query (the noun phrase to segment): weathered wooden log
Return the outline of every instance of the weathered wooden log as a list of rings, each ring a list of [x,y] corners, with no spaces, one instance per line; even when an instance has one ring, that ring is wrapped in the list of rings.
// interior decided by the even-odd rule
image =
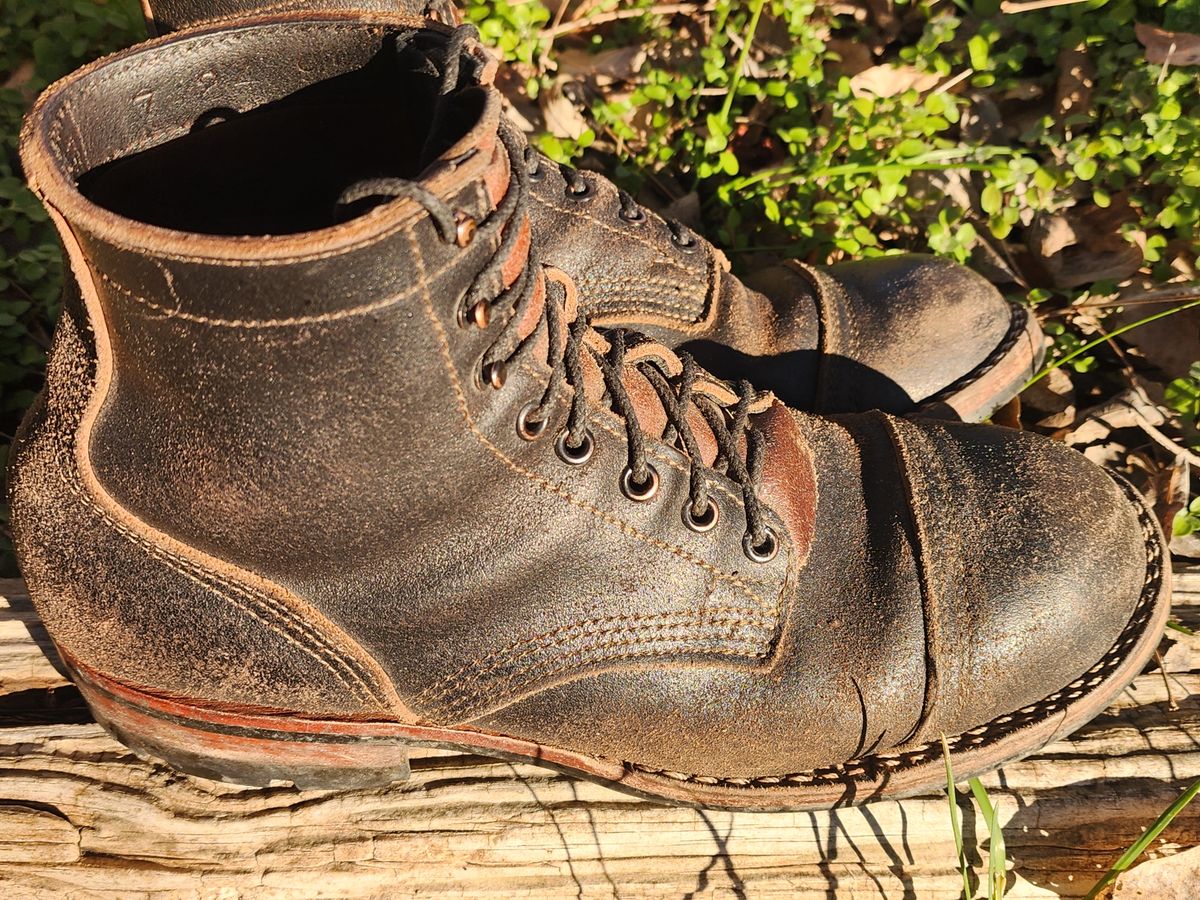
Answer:
[[[20,581],[0,582],[0,897],[251,897],[451,895],[469,897],[837,896],[954,897],[962,891],[945,794],[818,814],[708,812],[661,806],[529,766],[431,750],[413,752],[411,781],[382,790],[300,791],[287,784],[254,790],[191,777],[137,757],[93,723],[78,694],[63,675]],[[1161,662],[1139,677],[1112,708],[1075,736],[985,779],[1004,826],[1010,865],[1008,897],[1081,895],[1200,771],[1200,638],[1172,630],[1164,638]],[[1200,845],[1200,803],[1184,811],[1153,845],[1149,859]],[[959,797],[969,858],[976,874],[987,863],[988,829],[964,795]],[[1176,572],[1176,620],[1200,627],[1200,570]]]

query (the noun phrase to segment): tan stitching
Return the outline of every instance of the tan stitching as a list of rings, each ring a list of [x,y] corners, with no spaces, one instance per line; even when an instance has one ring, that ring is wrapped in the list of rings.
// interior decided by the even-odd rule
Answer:
[[[1102,685],[1123,660],[1123,656],[1141,637],[1154,612],[1154,601],[1159,595],[1165,570],[1162,544],[1153,518],[1136,492],[1122,479],[1113,479],[1136,507],[1147,556],[1146,576],[1138,602],[1125,628],[1105,656],[1074,681],[1049,696],[1016,711],[1001,715],[986,723],[947,739],[947,744],[952,751],[962,747],[970,749],[1008,736],[1057,714]],[[870,779],[891,778],[898,770],[939,759],[942,755],[940,741],[890,753],[879,753],[816,770],[775,776],[734,777],[686,774],[625,762],[626,769],[683,782],[693,782],[735,789],[773,787],[783,783],[808,784],[815,782],[845,783],[859,777]]]
[[[63,484],[92,512],[111,528],[174,571],[204,588],[216,591],[234,607],[245,612],[282,637],[286,642],[306,653],[329,671],[343,684],[361,699],[369,700],[386,705],[348,659],[343,656],[319,634],[309,629],[272,598],[226,580],[197,566],[189,561],[152,544],[110,517],[67,472],[73,470],[66,461],[59,459],[56,468]],[[233,596],[221,592],[222,587],[253,603],[263,603],[277,618],[274,623],[265,616],[261,606],[254,610],[239,601]],[[315,646],[307,646],[278,627],[280,623],[302,636],[311,639]],[[345,668],[344,672],[338,671],[334,665],[339,663]],[[347,681],[346,674],[350,675],[354,682]]]
[[[468,427],[485,448],[512,471],[532,481],[547,491],[555,494],[633,537],[674,554],[722,580],[738,587],[750,599],[767,608],[763,600],[739,577],[726,573],[684,549],[647,534],[619,518],[577,497],[561,486],[520,466],[510,459],[483,434],[471,417],[458,375],[448,349],[444,330],[434,311],[422,263],[417,259],[417,280],[420,285],[427,313],[438,334],[440,352],[454,387],[460,410]],[[778,602],[772,609],[778,615]]]
[[[518,663],[541,651],[551,650],[581,638],[590,638],[606,634],[632,631],[639,628],[650,630],[662,630],[694,627],[697,623],[695,615],[685,610],[652,614],[636,614],[599,617],[573,622],[532,638],[515,641],[501,649],[471,661],[452,674],[432,684],[416,698],[416,703],[435,703],[453,691],[481,681],[498,668]],[[705,626],[725,624],[751,624],[745,617],[770,622],[770,618],[761,611],[732,607],[716,607],[707,612],[732,614],[728,616],[706,617],[701,624]],[[594,630],[592,626],[605,626]],[[655,620],[666,620],[651,624]]]
[[[649,314],[661,317],[685,325],[693,325],[696,321],[696,316],[678,313],[668,308],[658,308],[653,301],[646,301],[644,306],[611,302],[605,298],[592,298],[591,302],[584,305],[594,313],[599,313],[603,318],[593,320],[608,322],[625,322]]]
[[[657,246],[649,239],[645,238],[629,229],[618,228],[585,211],[558,206],[543,197],[536,191],[531,191],[530,196],[538,203],[557,212],[576,218],[582,218],[591,222],[597,227],[619,235],[622,239],[631,240],[644,246],[656,254],[660,263],[680,271],[699,284],[706,284],[707,280],[698,279],[695,271],[663,253],[661,248]]]
[[[468,427],[491,454],[515,472],[570,503],[637,539],[674,554],[709,573],[742,589],[745,595],[763,605],[763,600],[740,578],[722,571],[712,564],[677,546],[643,532],[629,523],[577,497],[565,488],[513,462],[479,430],[470,414],[454,362],[446,345],[445,332],[433,311],[433,301],[426,286],[424,266],[418,262],[418,279],[425,302],[425,310],[438,332],[439,348],[454,387],[460,410]],[[778,612],[778,604],[774,608]]]
[[[202,568],[192,562],[150,542],[115,519],[96,501],[78,480],[73,459],[63,459],[55,449],[56,471],[63,485],[108,526],[172,570],[205,588],[215,591],[235,607],[244,611],[325,667],[344,685],[360,698],[387,706],[357,666],[357,662],[346,657],[322,635],[293,617],[288,609],[273,598],[240,584],[232,582]],[[248,608],[227,593],[221,592],[223,588],[256,605],[258,611]],[[293,635],[308,638],[312,647],[299,643]],[[291,636],[278,627],[280,623],[293,631]],[[274,624],[266,616],[267,612],[273,613],[276,619]],[[340,672],[330,664],[339,664],[344,671]],[[346,679],[348,673],[356,685]]]
[[[162,313],[162,319],[176,319],[209,326],[240,329],[274,328],[328,323],[355,316],[369,314],[397,304],[409,298],[415,291],[415,287],[372,303],[338,310],[326,313],[280,319],[223,319],[191,313],[157,303],[139,295],[108,277],[105,273],[99,272],[100,278],[109,286],[127,298],[152,310]],[[439,273],[443,272],[450,266],[445,266]]]
[[[542,682],[583,667],[591,667],[604,662],[653,655],[665,651],[650,649],[660,644],[680,644],[686,646],[686,642],[676,637],[649,637],[628,640],[603,642],[596,653],[589,653],[587,658],[568,662],[535,675]],[[697,652],[707,656],[736,657],[759,656],[757,644],[747,641],[743,649],[727,648],[706,648]],[[446,718],[466,717],[471,707],[483,698],[477,693],[458,700],[445,711]],[[497,709],[517,702],[521,693],[531,693],[541,688],[529,688],[515,695],[495,698],[482,709],[476,711],[467,720],[480,717],[487,709]],[[537,671],[539,665],[533,664],[496,680],[502,685],[507,685],[515,680],[527,678]],[[491,690],[505,691],[494,682],[487,687]],[[630,652],[630,648],[642,648],[643,652]],[[679,629],[686,626],[672,626]]]

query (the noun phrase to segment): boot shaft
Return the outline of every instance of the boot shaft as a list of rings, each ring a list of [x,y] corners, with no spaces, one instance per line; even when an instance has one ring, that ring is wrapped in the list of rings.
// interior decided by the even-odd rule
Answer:
[[[753,399],[694,371],[681,392],[679,359],[650,343],[616,345],[572,320],[571,285],[561,273],[549,288],[530,259],[526,186],[519,181],[523,144],[501,128],[488,63],[459,31],[412,31],[406,19],[359,23],[329,15],[197,30],[97,64],[50,90],[31,114],[23,151],[31,179],[59,224],[78,286],[70,291],[42,405],[30,417],[15,461],[14,514],[22,562],[42,614],[69,654],[99,661],[119,678],[227,702],[470,719],[519,686],[508,669],[533,666],[540,679],[562,677],[562,648],[583,671],[615,657],[760,660],[778,635],[783,584],[812,530],[787,526],[757,498],[758,488],[784,496],[789,522],[811,511],[812,468],[793,421],[766,397]],[[316,137],[357,190],[343,205],[350,221],[313,229],[315,209],[285,207],[271,162],[332,217],[338,194],[327,171],[310,191],[297,176],[311,162],[288,129],[292,114],[325,127],[378,78],[401,86],[376,92],[379,106],[343,116],[365,139]],[[754,422],[765,416],[788,449],[786,470],[754,463]],[[272,645],[278,629],[244,621],[249,596],[256,616],[308,623],[302,651]],[[390,170],[374,151],[387,115],[404,116]],[[711,528],[685,525],[699,487],[720,510]],[[219,661],[244,657],[263,669],[262,678],[222,678]],[[455,671],[483,658],[494,662],[468,692],[454,690]],[[285,60],[267,82],[243,68],[264,58]],[[309,672],[333,647],[339,682]],[[288,139],[264,150],[255,137],[260,121]],[[208,172],[224,172],[237,189],[205,205],[223,186]],[[536,433],[520,426],[536,406],[544,426]],[[464,46],[455,81],[447,52]],[[232,146],[246,150],[241,166],[228,166]],[[152,678],[130,659],[153,659]]]

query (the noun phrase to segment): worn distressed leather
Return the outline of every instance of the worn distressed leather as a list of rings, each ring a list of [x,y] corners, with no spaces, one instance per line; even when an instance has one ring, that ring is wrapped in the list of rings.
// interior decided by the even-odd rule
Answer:
[[[817,412],[887,411],[907,414],[918,408],[953,417],[981,418],[1016,393],[1042,359],[1041,332],[1026,310],[1010,305],[982,276],[949,261],[916,254],[822,268],[795,264],[776,265],[753,273],[745,285],[730,273],[727,259],[708,242],[692,234],[684,247],[660,217],[647,210],[635,220],[623,215],[616,186],[595,172],[581,175],[590,190],[579,193],[573,173],[568,181],[551,161],[539,155],[530,159],[537,177],[532,190],[531,224],[544,259],[571,274],[579,288],[579,303],[601,323],[636,328],[673,347],[687,349],[716,374],[732,379],[748,378],[793,406]],[[160,31],[220,15],[276,9],[269,0],[146,0]],[[391,7],[452,21],[450,2],[426,11],[424,0],[292,0],[285,6],[296,9],[351,8],[370,10]],[[954,393],[986,377],[970,401]],[[1005,362],[1015,371],[997,379],[996,366]]]
[[[534,184],[533,222],[545,260],[573,274],[580,283],[582,302],[599,323],[635,327],[674,347],[685,348],[715,373],[727,378],[748,378],[795,407],[817,412],[881,410],[904,414],[939,397],[949,387],[984,366],[997,350],[1026,329],[1027,314],[1011,306],[983,277],[950,261],[917,254],[819,267],[790,262],[753,272],[745,284],[730,272],[726,256],[702,238],[691,233],[684,242],[657,214],[645,209],[639,222],[622,216],[618,188],[592,171],[575,175],[588,185],[587,192],[574,193],[558,166],[541,157],[531,164],[542,175]],[[1040,358],[1040,349],[1030,348],[1029,359]]]
[[[248,15],[310,10],[358,10],[424,17],[447,24],[456,24],[459,20],[457,8],[453,0],[320,0],[316,2],[312,0],[141,0],[147,23],[153,34],[163,34],[192,25],[222,19]]]
[[[48,89],[30,113],[21,148],[26,172],[60,229],[72,274],[43,392],[13,451],[11,498],[15,545],[36,606],[56,643],[92,670],[147,692],[207,706],[470,727],[678,772],[754,777],[827,765],[985,723],[1067,685],[1109,651],[1144,588],[1147,539],[1134,507],[1106,475],[1060,445],[1015,431],[896,419],[881,413],[819,419],[697,373],[688,394],[671,351],[630,338],[625,359],[613,361],[619,333],[587,331],[579,370],[560,382],[544,435],[526,441],[514,423],[544,391],[576,302],[570,276],[545,265],[527,231],[527,187],[500,132],[500,105],[483,51],[471,41],[448,61],[453,32],[414,20],[309,14],[202,27],[101,60]],[[330,197],[362,178],[403,178],[427,192],[378,203],[341,222]],[[571,399],[583,391],[595,453],[584,465],[568,465],[553,449]],[[662,483],[653,499],[638,503],[621,493],[635,423]],[[721,518],[704,534],[684,526],[694,455]],[[745,414],[734,457],[762,448],[761,474],[746,484],[717,452],[716,435]],[[780,549],[764,562],[747,558],[748,505],[756,498]],[[519,345],[494,383],[481,368],[516,311]],[[489,315],[463,319],[463,298],[501,250],[503,266],[482,286]],[[685,408],[694,445],[670,435],[658,382]],[[602,381],[605,360],[631,399],[622,415]],[[444,234],[430,211],[444,202],[460,227]],[[526,274],[533,292],[511,300]]]

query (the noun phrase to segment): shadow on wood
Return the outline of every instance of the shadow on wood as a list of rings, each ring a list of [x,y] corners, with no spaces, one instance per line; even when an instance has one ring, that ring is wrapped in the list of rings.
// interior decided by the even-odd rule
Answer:
[[[413,750],[411,781],[375,791],[300,791],[287,784],[255,790],[179,774],[160,764],[140,759],[99,729],[62,671],[20,581],[0,582],[0,887],[3,896],[399,896],[448,893],[469,897],[831,896],[954,897],[962,892],[945,795],[825,813],[730,813],[661,806],[530,766],[433,750]],[[1170,630],[1162,645],[1162,661],[1137,679],[1112,708],[1076,735],[984,779],[1001,816],[1011,865],[1008,897],[1081,896],[1200,771],[1200,639]],[[1200,845],[1200,807],[1190,807],[1155,841],[1149,856],[1163,856]],[[1176,572],[1176,619],[1200,627],[1200,570]],[[987,858],[987,828],[966,799],[959,797],[969,857],[977,872]]]

